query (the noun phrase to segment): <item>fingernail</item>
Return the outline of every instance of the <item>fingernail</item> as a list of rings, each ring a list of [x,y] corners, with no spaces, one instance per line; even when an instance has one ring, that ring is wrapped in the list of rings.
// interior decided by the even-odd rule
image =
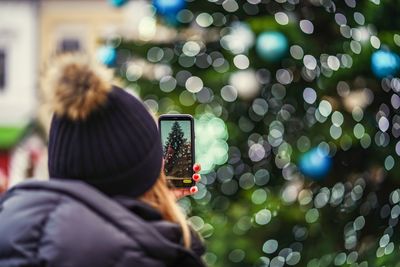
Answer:
[[[200,179],[200,175],[196,173],[195,175],[194,173],[192,177],[195,182],[199,181]]]
[[[192,193],[193,194],[198,192],[198,190],[197,186],[192,186],[190,189],[190,193]]]
[[[199,172],[201,168],[199,164],[194,164],[193,169],[195,172]]]

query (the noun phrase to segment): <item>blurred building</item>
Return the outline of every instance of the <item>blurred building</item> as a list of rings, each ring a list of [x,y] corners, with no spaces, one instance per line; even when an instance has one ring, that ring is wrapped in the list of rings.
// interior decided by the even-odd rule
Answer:
[[[113,35],[118,35],[124,23],[124,17],[120,9],[114,7],[104,0],[42,0],[40,3],[40,23],[40,54],[41,62],[45,62],[52,56],[58,53],[79,51],[95,56],[99,45],[101,41],[108,38]]]
[[[36,135],[35,139],[35,146],[27,145],[33,143],[29,140],[40,119],[43,129],[48,130],[51,114],[50,110],[44,109],[38,112],[38,104],[40,96],[40,73],[45,67],[50,58],[57,54],[67,52],[84,52],[95,58],[100,44],[110,37],[120,35],[123,30],[127,26],[126,17],[122,10],[112,6],[105,0],[6,0],[0,0],[0,171],[13,180],[8,183],[13,184],[17,181],[36,174],[43,175],[44,171],[36,170],[35,163],[44,161],[38,159],[40,153],[45,153],[39,147]],[[42,168],[46,168],[45,164],[39,164]]]
[[[21,139],[33,118],[37,102],[36,91],[37,93],[37,76],[38,64],[37,49],[39,44],[38,33],[38,3],[35,1],[0,1],[0,171],[8,175],[12,151]]]

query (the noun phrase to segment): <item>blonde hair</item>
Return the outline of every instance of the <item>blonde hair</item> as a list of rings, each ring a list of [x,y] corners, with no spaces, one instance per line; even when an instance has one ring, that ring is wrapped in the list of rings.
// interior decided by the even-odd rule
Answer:
[[[183,241],[185,248],[190,249],[191,247],[191,234],[190,229],[185,216],[176,202],[175,197],[167,185],[167,181],[164,173],[162,172],[159,178],[151,189],[144,193],[139,199],[144,202],[150,205],[159,211],[160,211],[164,219],[168,221],[176,223],[180,225],[182,231]]]

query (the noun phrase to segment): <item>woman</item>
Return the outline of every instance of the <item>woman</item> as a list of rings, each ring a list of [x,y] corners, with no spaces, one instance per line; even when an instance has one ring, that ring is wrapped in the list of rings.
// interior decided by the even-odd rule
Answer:
[[[162,169],[162,147],[156,123],[140,101],[123,90],[111,85],[107,72],[92,66],[84,58],[77,56],[64,56],[48,72],[46,84],[53,93],[54,112],[49,135],[49,166],[50,182],[31,181],[23,183],[8,191],[0,201],[0,266],[54,266],[93,267],[112,266],[125,267],[204,266],[200,258],[204,250],[198,235],[191,230],[175,201],[173,194],[168,188]],[[189,192],[174,192],[183,195]]]

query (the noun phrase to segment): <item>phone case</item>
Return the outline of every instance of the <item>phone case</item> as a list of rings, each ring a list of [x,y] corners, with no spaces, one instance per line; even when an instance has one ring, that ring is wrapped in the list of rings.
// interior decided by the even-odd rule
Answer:
[[[159,117],[159,129],[162,140],[164,160],[164,170],[170,185],[177,188],[189,188],[196,184],[192,179],[195,154],[195,143],[194,124],[194,120],[192,116],[188,114],[164,114]],[[163,121],[170,122],[168,125],[168,130],[163,125]],[[187,135],[188,135],[190,132],[190,142]],[[190,122],[188,127],[185,122]]]

